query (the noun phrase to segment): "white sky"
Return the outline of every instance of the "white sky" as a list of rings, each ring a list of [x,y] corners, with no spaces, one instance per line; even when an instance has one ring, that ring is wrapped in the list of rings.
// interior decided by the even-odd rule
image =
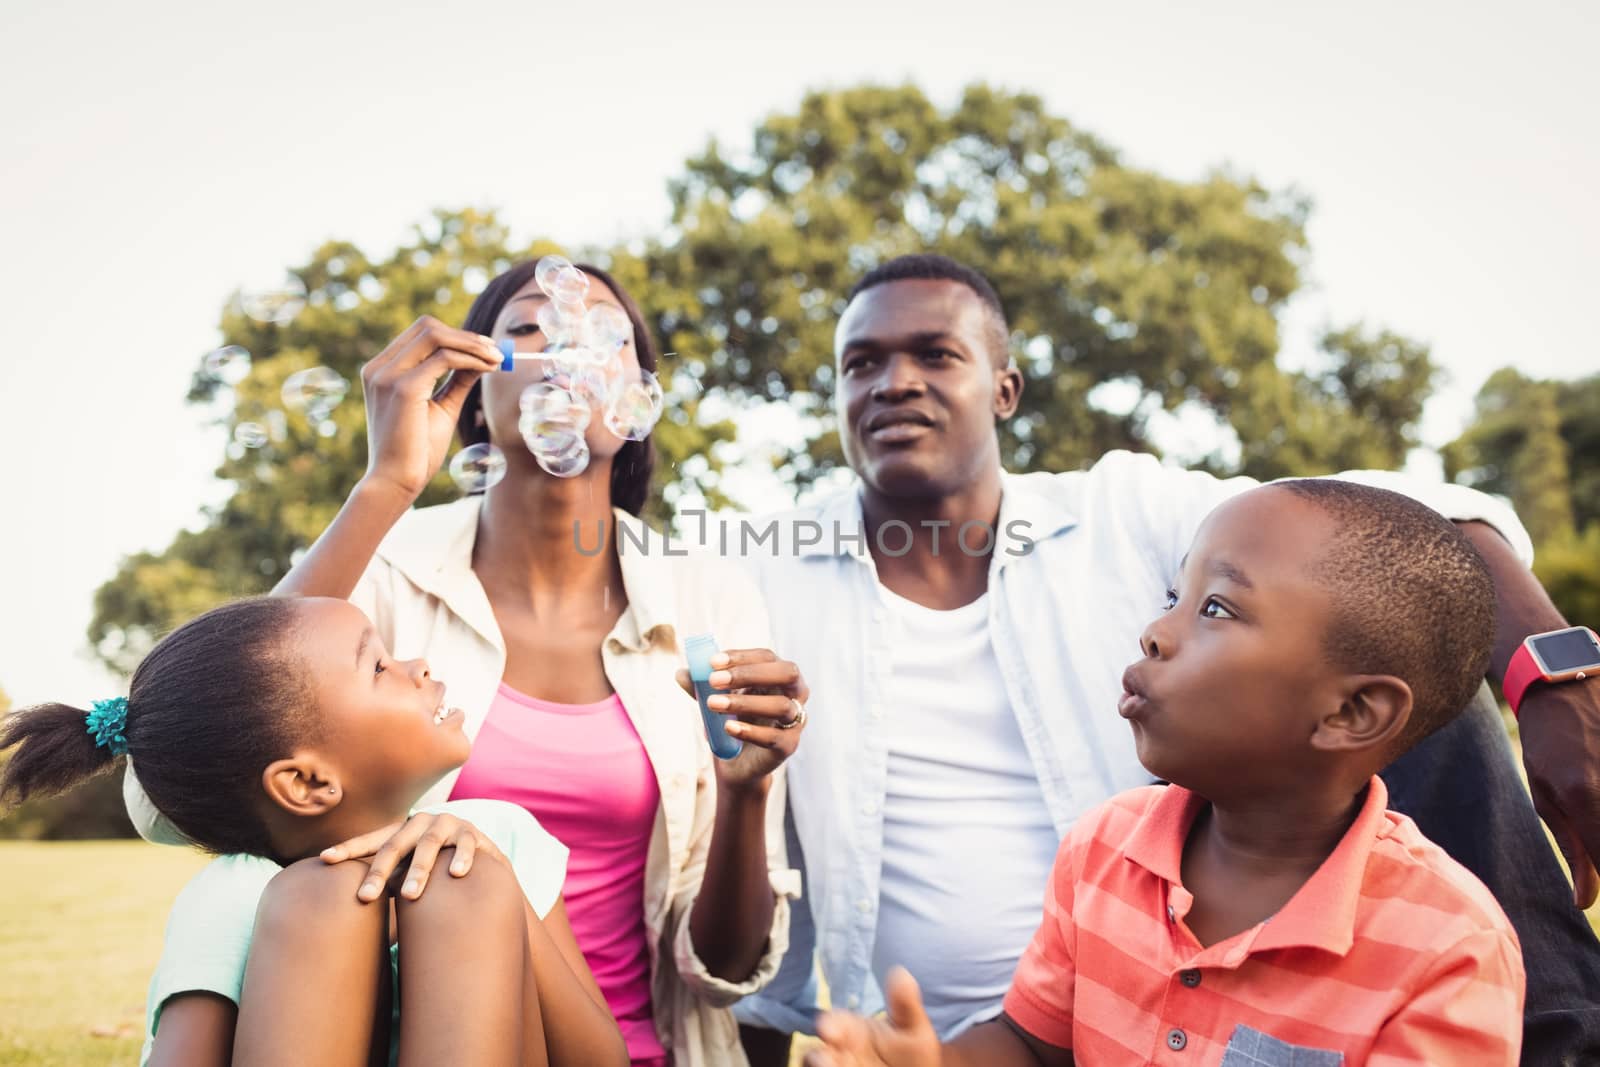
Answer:
[[[126,552],[161,547],[218,492],[210,477],[223,441],[183,399],[197,357],[216,344],[219,306],[237,283],[275,274],[329,237],[349,238],[379,255],[434,206],[498,206],[522,240],[544,234],[572,243],[644,235],[666,216],[665,180],[713,134],[742,147],[759,117],[795,106],[805,88],[913,79],[945,105],[971,80],[1040,92],[1050,107],[1122,148],[1131,161],[1186,178],[1223,163],[1314,195],[1312,288],[1291,308],[1289,348],[1319,322],[1363,317],[1430,341],[1453,380],[1427,414],[1425,436],[1436,445],[1460,429],[1473,392],[1493,368],[1512,363],[1531,375],[1571,376],[1600,370],[1591,322],[1600,238],[1599,7],[1573,2],[1377,4],[976,2],[957,5],[820,0],[801,5],[480,3],[458,13],[415,3],[0,4],[0,212],[0,322],[0,461],[6,512],[0,519],[0,683],[18,702],[109,696],[119,686],[85,658],[91,594]]]

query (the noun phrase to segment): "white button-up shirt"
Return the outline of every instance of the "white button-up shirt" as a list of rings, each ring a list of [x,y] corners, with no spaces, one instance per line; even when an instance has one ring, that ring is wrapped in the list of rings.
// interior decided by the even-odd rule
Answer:
[[[1259,483],[1166,467],[1149,455],[1113,451],[1087,471],[1005,475],[988,583],[990,636],[1011,703],[1058,837],[1083,813],[1118,792],[1153,781],[1136,757],[1131,730],[1116,712],[1123,669],[1139,655],[1138,635],[1161,608],[1200,522],[1218,503]],[[735,1006],[740,1019],[782,1030],[813,1032],[816,990],[813,949],[834,1005],[869,1014],[884,1003],[872,968],[883,856],[883,803],[887,790],[886,714],[900,696],[891,687],[889,629],[863,524],[858,490],[851,488],[809,508],[725,525],[719,533],[723,551],[744,556],[772,609],[774,645],[800,665],[811,687],[807,738],[789,764],[789,861],[805,872],[805,894],[792,913],[790,951],[778,976],[763,992]],[[1457,521],[1484,520],[1499,529],[1526,562],[1533,557],[1528,535],[1508,506],[1480,492],[1384,472],[1353,472],[1339,476],[1404,492]],[[891,530],[881,538],[889,552],[899,552],[905,533]],[[940,531],[945,551],[958,551],[951,529]],[[973,529],[966,543],[979,548],[985,536]],[[961,855],[949,862],[982,863],[984,857]],[[1040,886],[1017,887],[1037,899]]]

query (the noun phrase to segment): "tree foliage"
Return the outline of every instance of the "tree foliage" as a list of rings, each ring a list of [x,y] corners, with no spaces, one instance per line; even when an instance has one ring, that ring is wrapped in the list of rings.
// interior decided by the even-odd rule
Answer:
[[[831,424],[833,328],[850,285],[863,271],[897,253],[934,249],[976,265],[992,278],[1010,310],[1015,356],[1028,381],[1019,413],[1002,428],[1004,459],[1011,469],[1073,469],[1114,446],[1156,450],[1160,414],[1198,412],[1239,443],[1209,457],[1215,470],[1273,476],[1402,463],[1436,373],[1425,346],[1380,329],[1330,327],[1315,366],[1291,372],[1278,365],[1278,312],[1299,287],[1306,258],[1307,200],[1225,172],[1181,182],[1132,165],[1105,141],[1048,112],[1036,96],[978,86],[943,110],[914,87],[865,87],[807,94],[795,110],[761,121],[748,150],[730,153],[713,142],[671,183],[672,216],[662,231],[628,248],[594,251],[642,301],[667,352],[668,415],[657,428],[659,510],[692,491],[724,506],[719,468],[733,426],[711,416],[767,403],[789,406],[818,431],[777,458],[777,475],[798,490],[842,462]],[[131,556],[97,593],[90,636],[102,659],[127,672],[160,633],[216,602],[268,589],[332,517],[365,465],[362,408],[354,395],[334,415],[339,434],[327,439],[293,416],[284,439],[252,453],[232,446],[217,471],[234,489],[197,532],[181,532],[164,551]],[[330,365],[354,383],[360,365],[421,312],[460,322],[475,290],[512,260],[550,249],[545,242],[514,250],[505,227],[489,212],[438,211],[395,250],[380,257],[345,241],[329,241],[294,271],[309,291],[307,307],[285,325],[261,324],[228,307],[221,317],[222,339],[255,353],[251,376],[233,390],[227,425],[267,419],[287,374],[314,364]],[[197,372],[191,396],[206,401],[218,387]],[[442,476],[423,499],[434,503],[456,492]]]
[[[1535,380],[1508,366],[1492,374],[1478,392],[1472,424],[1442,450],[1446,477],[1511,499],[1536,544],[1535,571],[1566,618],[1591,624],[1600,617],[1600,375],[1572,381]]]
[[[1239,458],[1211,457],[1213,467],[1265,476],[1323,472],[1347,465],[1392,466],[1402,462],[1436,372],[1425,347],[1381,330],[1331,329],[1323,339],[1321,366],[1295,374],[1278,367],[1278,311],[1301,283],[1308,202],[1223,172],[1197,182],[1177,181],[1128,164],[1104,141],[1047,112],[1038,97],[979,86],[968,89],[954,109],[941,110],[914,86],[809,93],[795,112],[772,115],[758,126],[749,150],[731,153],[714,142],[672,184],[672,224],[648,252],[651,299],[660,331],[704,390],[743,403],[782,402],[828,426],[833,385],[832,334],[849,286],[863,271],[897,254],[932,249],[976,265],[992,279],[1006,303],[1026,387],[1018,414],[1002,429],[1004,458],[1012,469],[1073,469],[1115,446],[1155,450],[1153,415],[1197,408],[1242,440]],[[836,435],[823,432],[781,459],[781,475],[801,486],[842,461]],[[1112,407],[1096,401],[1106,383],[1119,383],[1136,401]]]
[[[1442,450],[1447,478],[1510,497],[1538,541],[1600,521],[1600,374],[1572,381],[1532,380],[1510,366],[1493,373],[1477,394],[1473,421],[1464,433]]]
[[[158,637],[179,623],[228,599],[266,592],[330,521],[366,466],[366,445],[359,368],[419,315],[430,314],[452,324],[463,321],[473,296],[494,275],[519,259],[557,250],[549,241],[513,249],[505,226],[490,212],[438,211],[396,250],[377,259],[347,241],[328,241],[304,264],[289,272],[307,287],[306,306],[287,324],[262,323],[243,314],[234,300],[223,309],[220,325],[223,343],[242,346],[253,354],[249,377],[231,389],[232,403],[223,421],[230,434],[240,422],[268,423],[281,408],[280,391],[290,373],[319,364],[335,369],[351,383],[351,393],[331,416],[338,433],[325,438],[304,417],[288,414],[281,439],[253,451],[231,443],[216,472],[234,488],[199,531],[181,531],[164,551],[128,556],[113,577],[97,590],[89,636],[102,660],[128,674]],[[700,423],[697,397],[677,401],[656,431],[662,478],[670,478],[681,459],[707,452],[733,432],[727,422]],[[226,387],[205,373],[199,355],[189,398],[204,403]],[[601,257],[630,289],[642,276],[642,269],[623,254]],[[460,493],[442,472],[419,501],[424,505],[455,498]]]

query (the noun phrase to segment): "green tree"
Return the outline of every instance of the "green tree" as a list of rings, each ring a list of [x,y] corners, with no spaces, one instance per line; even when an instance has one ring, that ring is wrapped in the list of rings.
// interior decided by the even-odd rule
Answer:
[[[1493,373],[1477,394],[1473,421],[1464,433],[1441,450],[1447,478],[1510,498],[1536,544],[1572,533],[1575,525],[1569,446],[1562,426],[1560,398],[1564,383],[1531,380],[1509,366]]]
[[[625,249],[595,252],[643,302],[667,351],[668,414],[657,428],[659,518],[688,492],[727,505],[718,470],[733,426],[712,416],[765,403],[785,404],[813,431],[774,461],[779,478],[799,489],[842,462],[832,423],[832,332],[850,283],[870,266],[898,253],[935,248],[977,265],[993,278],[1009,309],[1016,357],[1028,380],[1021,409],[1002,429],[1005,462],[1013,469],[1071,470],[1113,447],[1154,449],[1152,422],[1160,412],[1201,411],[1241,445],[1210,457],[1215,470],[1272,476],[1401,463],[1436,373],[1425,347],[1380,329],[1330,328],[1314,366],[1293,373],[1278,367],[1278,312],[1299,286],[1306,257],[1307,200],[1225,172],[1187,183],[1128,165],[1108,143],[1047,112],[1038,97],[975,86],[951,109],[939,109],[913,86],[808,93],[797,108],[759,123],[750,149],[730,154],[713,142],[671,183],[672,219],[635,254]],[[361,407],[352,397],[335,414],[339,435],[325,439],[293,417],[285,439],[253,453],[234,447],[217,470],[235,489],[200,531],[181,533],[164,551],[131,556],[97,593],[90,637],[106,662],[127,672],[160,633],[220,600],[268,589],[331,518],[365,463]],[[460,322],[474,290],[513,259],[547,250],[544,243],[513,251],[504,227],[489,213],[440,211],[389,255],[376,259],[348,242],[331,241],[295,271],[309,292],[306,309],[285,325],[260,324],[229,308],[221,319],[223,338],[257,354],[249,378],[234,389],[227,425],[267,419],[287,374],[319,362],[355,381],[359,365],[421,312]],[[218,386],[197,374],[192,396],[205,401]],[[455,491],[442,477],[423,501],[444,500]],[[1104,399],[1107,386],[1135,397],[1121,406]]]
[[[1600,617],[1600,522],[1588,524],[1581,534],[1570,531],[1540,545],[1535,560],[1534,571],[1563,615],[1571,621],[1595,626]]]
[[[1600,617],[1600,374],[1575,381],[1534,380],[1509,367],[1496,371],[1479,390],[1471,425],[1442,451],[1447,478],[1511,498],[1536,545],[1534,571],[1567,618],[1587,622]]]
[[[811,92],[793,113],[773,114],[759,125],[749,149],[731,153],[713,141],[672,185],[672,224],[649,249],[650,297],[660,331],[702,389],[738,404],[783,401],[827,428],[833,391],[832,333],[849,284],[866,269],[897,254],[934,249],[976,265],[992,279],[1007,305],[1019,364],[1029,380],[1019,412],[1002,430],[1005,461],[1014,469],[1073,469],[1115,446],[1155,450],[1149,421],[1156,412],[1198,407],[1244,442],[1238,459],[1211,458],[1217,469],[1264,475],[1324,472],[1345,465],[1394,466],[1415,443],[1414,425],[1436,374],[1425,347],[1387,332],[1332,328],[1323,339],[1321,365],[1297,374],[1278,368],[1278,310],[1300,286],[1308,201],[1223,172],[1196,182],[1178,181],[1126,164],[1108,143],[1047,112],[1038,97],[976,85],[950,110],[940,110],[915,86]],[[842,461],[836,435],[824,431],[780,459],[782,476],[801,486]],[[1138,400],[1115,408],[1096,403],[1095,390],[1108,382],[1134,387]]]
[[[333,368],[351,383],[351,393],[332,415],[337,434],[325,438],[301,416],[288,415],[281,438],[253,451],[232,443],[216,472],[234,488],[199,531],[181,531],[165,550],[131,555],[96,593],[89,637],[103,661],[128,674],[158,637],[179,623],[228,599],[266,592],[326,526],[366,466],[364,414],[359,392],[359,368],[421,313],[459,324],[487,279],[519,259],[557,250],[548,241],[513,250],[506,229],[491,212],[439,211],[386,257],[374,258],[347,241],[328,241],[292,273],[308,290],[304,308],[285,324],[262,323],[243,314],[234,300],[225,307],[220,324],[223,343],[242,346],[253,354],[249,376],[231,389],[232,404],[222,421],[231,433],[241,422],[268,423],[280,409],[283,381],[294,372],[317,364]],[[701,425],[698,396],[675,396],[657,431],[658,478],[670,482],[688,456],[711,455],[710,471],[716,469],[714,444],[732,436],[732,425],[718,420]],[[642,264],[623,253],[599,256],[630,289],[643,280]],[[226,387],[206,373],[199,359],[189,399],[204,404]],[[452,499],[460,493],[442,472],[419,501],[424,505]],[[662,382],[672,384],[669,366]],[[712,490],[714,504],[726,502]]]

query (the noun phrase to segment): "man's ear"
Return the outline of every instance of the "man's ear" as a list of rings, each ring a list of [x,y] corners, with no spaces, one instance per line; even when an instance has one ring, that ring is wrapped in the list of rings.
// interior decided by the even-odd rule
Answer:
[[[1410,720],[1413,704],[1413,694],[1408,684],[1398,677],[1387,675],[1357,675],[1348,677],[1344,696],[1338,710],[1320,721],[1311,738],[1313,747],[1323,751],[1358,751],[1391,745],[1402,734]]]
[[[1008,419],[1017,411],[1024,385],[1023,375],[1014,363],[1008,361],[1006,367],[996,370],[993,410],[995,417],[1001,421]]]
[[[334,809],[344,798],[344,791],[336,771],[318,756],[302,752],[269,764],[262,773],[262,785],[269,802],[292,815],[310,817],[326,814]]]

